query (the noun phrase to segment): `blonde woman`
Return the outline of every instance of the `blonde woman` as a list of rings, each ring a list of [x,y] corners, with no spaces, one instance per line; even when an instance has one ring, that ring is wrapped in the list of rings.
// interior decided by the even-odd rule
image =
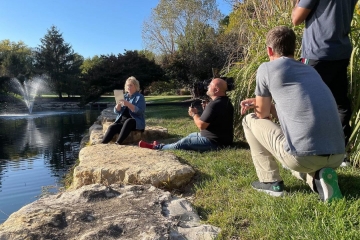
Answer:
[[[140,86],[139,82],[135,77],[131,76],[126,80],[124,88],[126,92],[124,96],[124,100],[119,101],[114,108],[114,112],[118,115],[114,123],[110,125],[102,141],[105,144],[111,141],[115,134],[119,133],[119,137],[117,139],[115,143],[120,145],[127,138],[131,131],[136,130],[145,130],[145,118],[144,116],[146,105],[144,96],[140,92]]]

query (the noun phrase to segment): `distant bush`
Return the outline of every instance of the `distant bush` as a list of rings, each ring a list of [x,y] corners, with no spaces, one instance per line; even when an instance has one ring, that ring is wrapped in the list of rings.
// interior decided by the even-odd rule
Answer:
[[[182,89],[178,89],[177,91],[177,95],[191,95],[191,93],[189,89],[184,88]]]
[[[151,85],[144,91],[150,95],[184,95],[186,94],[182,94],[185,90],[180,88],[182,87],[176,82],[174,81],[165,82],[161,81],[156,81],[158,82],[152,82]]]

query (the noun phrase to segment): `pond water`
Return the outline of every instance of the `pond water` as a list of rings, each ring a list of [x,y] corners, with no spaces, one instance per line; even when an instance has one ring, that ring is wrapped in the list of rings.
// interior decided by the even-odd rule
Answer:
[[[88,110],[76,110],[78,111],[41,112],[33,113],[32,115],[24,114],[16,114],[0,115],[0,224],[4,222],[10,214],[18,210],[25,205],[37,200],[43,194],[57,192],[62,185],[62,181],[63,177],[75,162],[78,157],[81,140],[89,128],[100,114],[100,111]]]

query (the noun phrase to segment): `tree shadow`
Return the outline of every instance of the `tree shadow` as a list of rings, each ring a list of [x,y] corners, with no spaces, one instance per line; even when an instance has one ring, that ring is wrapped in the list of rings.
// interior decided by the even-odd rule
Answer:
[[[359,198],[360,188],[360,177],[358,172],[357,171],[357,175],[356,175],[349,173],[343,174],[345,173],[339,173],[338,176],[339,185],[342,193],[344,197],[345,197],[348,199],[352,198],[357,199]],[[356,170],[359,171],[358,169]]]
[[[171,193],[175,195],[180,196],[184,198],[188,198],[194,196],[196,192],[196,186],[198,186],[205,182],[211,181],[214,178],[208,174],[205,173],[200,171],[190,164],[186,159],[179,157],[178,158],[179,162],[187,165],[192,166],[195,171],[194,175],[188,183],[180,188],[174,189],[171,190]],[[201,207],[195,207],[196,210],[201,219],[206,221],[211,213],[210,209],[206,209]]]
[[[250,148],[248,143],[243,141],[236,141],[232,144],[231,148],[236,149],[242,149],[249,150]]]

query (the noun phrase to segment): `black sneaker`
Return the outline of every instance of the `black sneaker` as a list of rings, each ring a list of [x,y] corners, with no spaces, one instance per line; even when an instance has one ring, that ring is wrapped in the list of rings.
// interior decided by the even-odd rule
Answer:
[[[338,184],[338,178],[336,173],[334,169],[330,168],[322,168],[316,172],[314,180],[315,185],[320,196],[320,199],[325,202],[325,201],[330,202],[336,199],[340,199],[343,198],[343,197]]]
[[[284,185],[283,181],[279,181],[267,183],[256,181],[254,182],[252,182],[251,185],[255,190],[265,192],[272,196],[279,197],[284,195]]]

